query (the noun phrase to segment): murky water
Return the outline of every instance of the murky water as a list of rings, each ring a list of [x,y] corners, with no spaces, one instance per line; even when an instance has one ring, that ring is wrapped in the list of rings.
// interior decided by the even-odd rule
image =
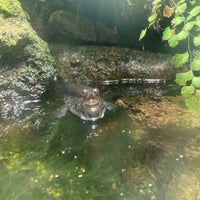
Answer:
[[[0,145],[0,193],[1,199],[8,200],[45,200],[49,199],[72,200],[112,200],[147,200],[151,199],[164,200],[200,200],[200,136],[199,132],[200,128],[198,115],[177,105],[176,109],[170,97],[152,98],[152,96],[139,94],[128,99],[120,99],[118,108],[114,111],[107,111],[104,118],[95,122],[86,122],[69,113],[63,118],[57,120],[52,117],[53,111],[62,104],[61,100],[49,99],[37,104],[38,114],[31,115],[31,110],[26,112],[22,118],[27,115],[32,117],[28,120],[1,120],[0,125],[1,130]],[[123,90],[115,95],[123,94]],[[183,114],[180,110],[186,110]]]

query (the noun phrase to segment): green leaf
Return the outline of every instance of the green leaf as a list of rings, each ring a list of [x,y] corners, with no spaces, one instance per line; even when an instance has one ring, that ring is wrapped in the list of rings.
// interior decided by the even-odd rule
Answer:
[[[147,28],[145,28],[145,29],[141,31],[139,38],[140,41],[146,34]]]
[[[185,2],[185,0],[180,0],[177,2],[177,6],[178,6]]]
[[[196,107],[198,103],[198,101],[196,97],[194,96],[190,96],[192,97],[188,97],[185,101],[186,106],[190,108],[196,108]]]
[[[182,15],[180,14],[184,13],[187,8],[187,4],[185,3],[182,4],[177,6],[175,13],[178,15]]]
[[[159,4],[154,8],[157,10],[163,5]]]
[[[194,17],[192,15],[188,15],[185,21],[189,21]]]
[[[193,42],[196,47],[199,46],[200,46],[200,36],[196,36],[195,38],[194,36]]]
[[[200,71],[200,59],[194,59],[191,64],[192,68],[192,70],[196,71]]]
[[[172,29],[171,31],[170,27],[167,27],[164,31],[162,37],[163,40],[168,40],[173,36]]]
[[[196,110],[194,111],[197,111],[200,115],[200,103],[198,99],[198,103],[194,109]]]
[[[155,21],[154,21],[150,23],[149,22],[148,28],[150,28],[153,24],[154,26]]]
[[[183,30],[176,35],[176,36],[179,41],[184,39],[187,38],[188,34],[188,32]]]
[[[175,80],[177,84],[180,84],[178,85],[182,86],[186,85],[187,81],[191,81],[193,77],[192,71],[190,70],[191,71],[181,73],[177,73],[176,76],[176,80]]]
[[[178,36],[174,35],[168,40],[168,43],[170,47],[173,47],[177,46],[179,42],[177,37]]]
[[[193,8],[189,13],[189,15],[195,16],[199,14],[200,14],[200,6],[197,6]]]
[[[199,14],[200,14],[200,6],[197,6],[193,8],[189,13],[187,19],[186,17],[186,21],[192,20],[191,19]]]
[[[155,5],[161,2],[161,0],[154,0],[153,3],[153,5]]]
[[[194,27],[195,23],[195,21],[190,21],[192,22],[187,22],[185,26],[184,25],[183,30],[188,31],[189,31]]]
[[[188,61],[189,57],[189,55],[187,51],[185,53],[181,54],[176,54],[172,57],[172,61],[176,68],[178,68],[182,66],[182,65]]]
[[[199,27],[200,27],[200,16],[197,16],[195,21],[195,25]]]
[[[148,21],[149,23],[154,22],[155,22],[155,21],[157,17],[157,13],[153,13],[148,19]]]
[[[195,77],[192,79],[192,83],[193,87],[198,88],[200,88],[200,77]]]
[[[187,97],[194,93],[194,89],[193,86],[183,86],[181,89],[181,94],[183,97]]]
[[[199,101],[200,99],[200,90],[196,90],[195,93],[195,95]]]
[[[182,23],[183,21],[184,23],[184,17],[180,16],[176,16],[178,17],[173,18],[171,22],[171,23],[174,27]]]

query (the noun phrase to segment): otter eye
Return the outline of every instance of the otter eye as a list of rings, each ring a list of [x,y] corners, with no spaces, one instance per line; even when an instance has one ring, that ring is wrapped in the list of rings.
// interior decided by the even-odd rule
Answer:
[[[98,97],[99,94],[99,89],[95,88],[94,87],[93,91]]]

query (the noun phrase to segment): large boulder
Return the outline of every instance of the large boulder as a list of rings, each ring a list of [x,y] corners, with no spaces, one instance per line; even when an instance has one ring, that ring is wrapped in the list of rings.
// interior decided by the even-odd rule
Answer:
[[[118,42],[118,34],[115,28],[111,28],[104,25],[98,22],[94,22],[90,19],[82,15],[76,14],[75,13],[63,10],[59,10],[52,13],[50,17],[49,22],[53,28],[56,33],[59,33],[69,38],[80,40],[86,42],[109,44],[114,44]]]
[[[124,0],[72,0],[74,1],[68,0],[60,0],[61,4],[60,2],[60,7],[62,6],[62,9],[73,11],[73,12],[82,14],[82,15],[86,16],[90,19],[97,21],[111,28],[115,27],[118,33],[119,37],[119,44],[130,46],[138,47],[139,43],[138,40],[140,32],[148,23],[147,19],[151,11],[148,7],[152,4],[148,1],[144,0],[132,0],[130,1]],[[57,3],[56,1],[50,0],[52,5]],[[131,1],[131,4],[127,3]]]
[[[151,30],[149,35],[148,31],[144,41],[138,41],[139,35],[142,29],[143,29],[149,24],[147,19],[151,12],[151,2],[144,0],[132,0],[131,6],[126,0],[100,0],[61,0],[57,1],[53,0],[40,1],[24,0],[20,0],[26,9],[29,14],[31,18],[32,24],[42,38],[45,38],[46,40],[66,42],[66,36],[64,37],[58,34],[63,28],[63,23],[67,23],[62,21],[62,14],[61,17],[55,24],[59,25],[61,20],[62,22],[62,26],[58,27],[53,26],[48,23],[48,19],[51,18],[52,13],[57,14],[61,12],[60,10],[73,13],[76,19],[79,17],[81,21],[83,16],[90,20],[95,26],[95,28],[97,23],[97,34],[103,25],[108,32],[106,30],[106,36],[111,31],[111,36],[115,35],[115,37],[110,41],[114,40],[119,45],[128,46],[139,48],[143,47],[146,49],[157,51],[161,50],[161,39],[160,35],[157,31]],[[52,34],[52,29],[59,30],[54,34]],[[83,43],[77,40],[76,40],[76,44]],[[83,26],[79,24],[80,28]],[[93,30],[88,34],[90,35]],[[153,41],[152,42],[152,37],[153,36]],[[75,22],[73,25],[75,26]],[[66,29],[64,32],[66,33]]]
[[[23,10],[19,1],[17,0],[2,0],[0,3],[0,74],[0,108],[2,117],[12,117],[20,114],[24,105],[39,98],[45,91],[47,86],[55,73],[54,64],[54,60],[46,42],[39,38],[36,33],[32,28],[28,20],[28,16]]]
[[[132,49],[119,47],[92,46],[72,46],[64,44],[58,44],[56,45],[52,45],[51,48],[55,58],[58,68],[58,72],[62,78],[74,81],[91,80],[97,80],[101,81],[110,80],[135,79],[139,80],[152,79],[152,81],[158,79],[163,79],[167,82],[174,81],[175,71],[174,67],[171,61],[171,56],[164,54],[153,53],[144,51],[137,51]]]

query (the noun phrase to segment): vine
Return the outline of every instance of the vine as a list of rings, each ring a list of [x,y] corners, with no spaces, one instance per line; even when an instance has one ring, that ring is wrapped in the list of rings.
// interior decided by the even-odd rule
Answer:
[[[200,7],[197,3],[197,0],[169,0],[168,3],[170,5],[166,5],[164,0],[153,0],[152,5],[151,14],[148,19],[149,25],[145,29],[141,31],[139,39],[140,41],[146,34],[147,29],[152,27],[155,29],[160,30],[159,24],[160,20],[164,17],[170,18],[170,25],[165,28],[162,34],[162,40],[167,41],[169,46],[173,48],[182,43],[186,42],[186,46],[182,53],[177,53],[172,56],[172,61],[176,68],[181,68],[181,72],[176,74],[176,83],[181,86],[181,94],[185,99],[185,103],[188,107],[193,108],[200,113],[200,56],[193,56],[193,52],[191,49],[192,45],[199,50],[200,44]],[[163,8],[163,12],[161,14],[161,8]]]

